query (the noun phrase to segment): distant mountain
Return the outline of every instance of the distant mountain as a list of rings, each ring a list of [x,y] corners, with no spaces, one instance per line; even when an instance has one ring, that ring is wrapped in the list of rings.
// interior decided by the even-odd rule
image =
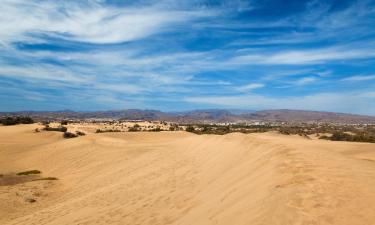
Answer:
[[[351,114],[339,113],[328,112],[316,111],[292,110],[284,109],[279,110],[268,110],[258,111],[254,113],[246,114],[242,114],[241,116],[246,119],[249,120],[275,121],[300,122],[322,122],[345,123],[375,123],[375,116],[367,116]]]
[[[183,112],[176,114],[174,119],[178,122],[234,122],[237,120],[237,116],[233,114],[228,110],[213,109],[210,109],[206,110],[198,110]]]
[[[0,113],[0,116],[14,116],[18,115],[23,116],[30,116],[38,120],[51,120],[74,119],[112,119],[135,120],[159,120],[183,123],[199,123],[222,122],[245,122],[256,121],[279,122],[321,122],[344,123],[370,123],[375,124],[375,116],[368,116],[340,113],[315,111],[293,110],[284,109],[276,110],[249,111],[216,109],[198,110],[179,112],[165,112],[154,110],[126,109],[128,110],[97,111],[93,112],[76,112],[68,110],[47,112],[28,111],[7,113]]]

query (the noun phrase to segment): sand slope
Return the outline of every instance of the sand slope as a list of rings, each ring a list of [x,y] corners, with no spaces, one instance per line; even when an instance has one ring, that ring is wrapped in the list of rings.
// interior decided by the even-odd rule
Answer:
[[[73,139],[63,139],[61,133],[53,132],[32,133],[36,125],[22,125],[9,127],[0,127],[0,173],[4,174],[31,169],[41,170],[45,176],[58,177],[59,181],[36,181],[10,186],[0,186],[0,224],[161,224],[208,224],[255,224],[331,224],[370,225],[375,223],[375,144],[370,144],[321,141],[271,134],[230,134],[222,136],[210,135],[197,135],[181,132],[139,133],[115,133],[93,134]],[[29,196],[34,196],[38,202],[28,203],[23,200]]]

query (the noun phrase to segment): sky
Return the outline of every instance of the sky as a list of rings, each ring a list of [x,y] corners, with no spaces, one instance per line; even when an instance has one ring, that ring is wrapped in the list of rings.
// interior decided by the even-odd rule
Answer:
[[[295,109],[340,112],[370,115],[375,115],[375,0],[309,0],[248,0],[187,0],[122,0],[0,0],[0,111],[43,110],[51,111],[68,109],[78,111],[112,110],[136,108],[175,111],[212,108],[261,110],[266,109]]]

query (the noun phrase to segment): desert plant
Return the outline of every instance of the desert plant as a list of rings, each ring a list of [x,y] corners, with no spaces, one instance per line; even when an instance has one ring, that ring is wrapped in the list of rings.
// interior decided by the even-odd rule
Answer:
[[[44,130],[49,131],[54,131],[63,132],[67,132],[67,128],[63,126],[62,126],[55,128],[49,127],[47,124],[44,129]]]
[[[48,121],[42,121],[41,124],[45,126],[49,125],[50,122]]]
[[[76,131],[76,135],[81,136],[87,135],[84,133],[85,132],[80,131]]]
[[[75,134],[70,132],[64,132],[63,137],[66,138],[74,138],[79,136]]]
[[[194,132],[195,130],[195,128],[194,127],[189,125],[186,129],[187,132]]]
[[[130,132],[134,132],[141,131],[141,129],[140,125],[136,124],[134,126],[129,128],[128,131]]]
[[[26,175],[39,174],[42,172],[38,170],[28,170],[30,171],[26,171],[17,173],[17,175]]]
[[[6,117],[1,119],[0,122],[2,124],[6,126],[14,125],[19,124],[30,124],[34,123],[33,119],[29,117],[22,117],[16,116],[18,117]]]
[[[155,128],[150,130],[151,131],[158,132],[162,131],[162,130],[159,126]]]
[[[34,181],[47,180],[58,180],[58,178],[54,177],[44,177],[46,178],[41,178],[33,180]]]

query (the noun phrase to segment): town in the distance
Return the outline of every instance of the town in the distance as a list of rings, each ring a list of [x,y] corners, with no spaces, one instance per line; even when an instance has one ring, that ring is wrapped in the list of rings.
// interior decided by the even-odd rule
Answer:
[[[173,131],[186,131],[198,134],[212,134],[221,135],[234,132],[245,133],[250,133],[275,132],[286,135],[298,135],[310,139],[322,139],[336,141],[369,142],[375,143],[375,117],[350,114],[313,111],[291,110],[279,110],[245,111],[218,109],[197,110],[180,112],[165,112],[154,110],[144,110],[130,109],[127,110],[87,112],[61,111],[37,112],[33,111],[29,112],[7,112],[0,113],[0,121],[4,126],[19,124],[39,123],[40,127],[35,129],[35,132],[54,131],[62,131],[65,138],[69,138],[81,136],[87,133],[126,132],[150,132]]]

